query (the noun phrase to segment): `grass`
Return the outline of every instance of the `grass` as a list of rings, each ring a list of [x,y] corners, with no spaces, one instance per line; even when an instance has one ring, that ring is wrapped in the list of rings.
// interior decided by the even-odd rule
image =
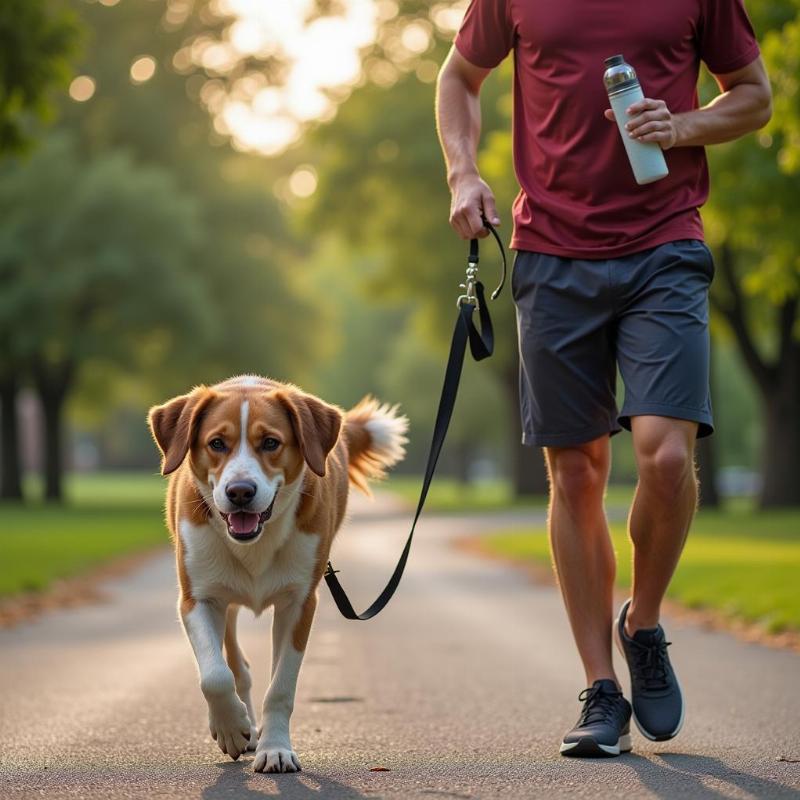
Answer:
[[[800,572],[800,512],[708,511],[697,514],[681,561],[668,591],[668,596],[688,607],[713,609],[732,619],[740,619],[760,625],[769,631],[800,630],[800,592],[797,585]],[[485,537],[482,542],[490,552],[517,560],[550,564],[550,557],[546,531],[540,527],[509,530]],[[630,587],[631,567],[631,550],[624,523],[612,523],[612,538],[618,561],[617,584],[624,589]]]
[[[431,486],[425,506],[426,512],[446,512],[451,513],[465,511],[494,511],[512,508],[546,508],[546,500],[543,496],[515,499],[509,481],[498,479],[477,481],[473,483],[463,484],[453,479],[436,476]],[[395,493],[411,504],[416,505],[421,487],[422,478],[402,475],[391,477],[378,488]],[[634,488],[626,486],[611,486],[608,491],[606,500],[609,507],[626,507],[630,502]]]
[[[71,477],[65,485],[66,503],[61,507],[34,501],[26,505],[14,504],[0,505],[0,597],[27,591],[44,591],[55,579],[73,576],[120,556],[151,548],[169,542],[162,511],[165,481],[158,476],[136,473],[107,473]],[[25,487],[35,496],[38,486],[30,484]]]

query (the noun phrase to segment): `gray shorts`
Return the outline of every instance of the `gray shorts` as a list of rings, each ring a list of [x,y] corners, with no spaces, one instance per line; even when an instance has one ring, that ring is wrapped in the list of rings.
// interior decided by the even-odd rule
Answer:
[[[700,240],[678,240],[623,257],[606,260],[571,259],[521,250],[516,255],[512,276],[512,291],[516,306],[520,356],[520,395],[523,443],[536,446],[572,446],[629,428],[632,415],[657,415],[699,422],[698,437],[713,433],[709,385],[708,290],[714,275],[713,259],[707,246]],[[618,363],[626,393],[621,413],[616,405],[616,368]]]

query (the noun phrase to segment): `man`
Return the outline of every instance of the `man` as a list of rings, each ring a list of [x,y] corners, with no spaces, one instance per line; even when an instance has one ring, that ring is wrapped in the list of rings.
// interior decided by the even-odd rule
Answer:
[[[630,704],[623,698],[612,662],[612,633],[630,669],[633,715],[639,729],[650,740],[668,740],[678,733],[684,718],[683,698],[659,620],[661,602],[678,561],[695,510],[697,494],[693,460],[694,440],[713,432],[708,386],[708,290],[714,269],[698,210],[708,196],[708,176],[703,146],[732,140],[765,125],[771,115],[771,93],[756,39],[741,0],[673,0],[664,4],[615,0],[472,0],[439,78],[436,111],[452,197],[450,223],[464,239],[485,235],[480,216],[499,224],[493,193],[480,176],[475,162],[480,129],[479,91],[484,78],[514,50],[514,165],[521,188],[515,202],[512,247],[517,250],[512,281],[519,330],[521,411],[524,443],[544,448],[550,480],[549,531],[554,564],[587,682],[581,718],[560,744],[564,756],[607,756],[630,750]],[[639,479],[628,522],[634,549],[632,594],[611,626],[615,561],[602,502],[610,465],[609,438],[623,427],[632,432]],[[627,136],[661,145],[670,171],[665,179],[640,187],[635,181],[602,82],[605,58],[620,53],[635,68],[646,98],[628,108]],[[715,75],[721,94],[699,109],[696,88],[701,59]],[[626,387],[621,413],[614,399],[617,362]]]

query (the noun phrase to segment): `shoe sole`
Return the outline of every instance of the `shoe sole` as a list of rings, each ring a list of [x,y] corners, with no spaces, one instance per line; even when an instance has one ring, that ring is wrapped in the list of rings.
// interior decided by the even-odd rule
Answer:
[[[630,752],[632,748],[630,733],[621,735],[615,745],[607,745],[596,742],[592,737],[585,737],[570,743],[562,742],[560,749],[561,755],[569,757],[580,757],[597,758],[614,757],[626,752]]]
[[[654,735],[647,730],[639,721],[633,708],[633,703],[631,703],[632,711],[632,717],[637,728],[648,740],[656,742],[661,741],[667,741],[675,737],[683,727],[685,715],[685,705],[683,691],[677,676],[673,670],[673,674],[681,697],[681,714],[676,728],[669,734]],[[627,667],[628,665],[627,659],[619,631],[620,627],[621,610],[614,623],[613,636],[616,645]]]

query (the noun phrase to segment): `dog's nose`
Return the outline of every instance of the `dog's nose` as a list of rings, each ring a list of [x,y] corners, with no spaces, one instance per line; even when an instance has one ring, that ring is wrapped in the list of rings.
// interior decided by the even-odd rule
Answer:
[[[247,481],[231,482],[226,488],[226,495],[229,501],[235,505],[240,506],[244,506],[254,498],[257,488],[254,483]]]

